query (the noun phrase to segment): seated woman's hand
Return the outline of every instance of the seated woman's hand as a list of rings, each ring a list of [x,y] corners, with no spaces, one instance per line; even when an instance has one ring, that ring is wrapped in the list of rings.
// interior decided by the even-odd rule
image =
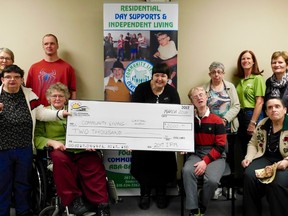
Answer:
[[[65,145],[62,143],[58,141],[54,140],[49,140],[47,144],[49,144],[47,145],[53,147],[54,150],[58,150],[65,151],[66,149]]]
[[[284,169],[288,168],[288,160],[286,159],[284,159],[280,161],[277,163],[277,169],[282,170],[286,170]]]
[[[249,166],[250,162],[249,160],[245,159],[241,162],[242,167],[245,168]]]

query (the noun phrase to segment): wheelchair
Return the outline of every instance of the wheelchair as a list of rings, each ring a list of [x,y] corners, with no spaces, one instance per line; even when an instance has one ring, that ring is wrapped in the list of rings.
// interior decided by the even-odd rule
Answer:
[[[34,214],[38,215],[42,209],[46,207],[48,203],[50,203],[51,199],[54,194],[52,193],[56,190],[54,184],[53,177],[53,173],[48,171],[47,167],[50,162],[51,162],[50,159],[46,159],[45,153],[44,151],[40,151],[34,156],[33,160],[32,179],[32,202],[33,206],[32,211],[33,209]],[[47,188],[51,189],[53,190],[47,190],[49,189]]]
[[[52,151],[54,149],[48,147],[43,150],[38,150],[33,162],[33,182],[32,201],[34,206],[33,209],[34,214],[41,216],[74,216],[74,214],[70,214],[68,208],[63,206],[59,197],[56,192],[56,187],[54,183],[53,174],[53,164],[51,159],[49,156],[49,151]],[[116,187],[114,181],[107,178],[106,177],[108,196],[109,194],[109,200],[112,204],[116,204],[122,200],[118,197]],[[96,216],[96,212],[88,212],[82,215],[85,216]],[[99,156],[103,159],[103,153],[100,149],[97,152]]]

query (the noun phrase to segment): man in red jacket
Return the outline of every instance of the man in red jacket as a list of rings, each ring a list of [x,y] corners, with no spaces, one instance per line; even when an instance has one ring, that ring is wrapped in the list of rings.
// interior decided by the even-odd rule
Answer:
[[[187,159],[183,168],[183,178],[186,195],[186,208],[190,210],[189,216],[203,216],[205,212],[209,202],[213,196],[216,188],[217,188],[225,169],[225,154],[226,136],[225,127],[221,118],[216,115],[211,113],[207,105],[207,101],[208,97],[206,92],[203,87],[195,87],[190,90],[188,94],[189,99],[195,107],[194,129],[195,131],[195,152],[191,153]],[[198,194],[197,183],[200,177],[203,179],[203,196],[198,198]]]

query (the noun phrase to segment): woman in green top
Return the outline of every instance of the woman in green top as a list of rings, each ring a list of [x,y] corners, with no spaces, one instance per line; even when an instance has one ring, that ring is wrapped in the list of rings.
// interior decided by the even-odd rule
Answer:
[[[239,122],[240,124],[238,132],[240,139],[242,150],[244,155],[246,155],[247,149],[247,145],[257,124],[264,116],[262,109],[264,102],[265,89],[266,89],[264,80],[261,74],[264,71],[260,71],[258,65],[257,60],[255,55],[252,51],[246,50],[239,55],[237,66],[237,73],[234,75],[240,78],[240,80],[236,88],[240,103],[241,110],[238,115]]]
[[[58,196],[59,196],[63,205],[68,207],[70,213],[76,215],[82,215],[88,211],[97,212],[97,215],[106,216],[110,216],[110,212],[108,202],[108,197],[106,181],[106,172],[101,158],[98,154],[95,149],[79,150],[81,149],[66,149],[65,145],[66,125],[66,119],[53,122],[43,122],[37,121],[35,132],[35,145],[37,149],[43,149],[45,145],[54,148],[49,154],[53,162],[53,174]],[[51,85],[46,92],[47,101],[52,105],[46,108],[48,109],[57,110],[63,110],[70,96],[68,87],[59,82],[58,83]]]

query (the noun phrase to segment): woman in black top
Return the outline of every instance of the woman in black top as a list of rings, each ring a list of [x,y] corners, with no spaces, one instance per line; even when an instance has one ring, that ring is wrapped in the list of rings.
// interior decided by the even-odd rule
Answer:
[[[132,154],[131,169],[131,173],[140,184],[140,200],[139,207],[142,209],[148,209],[150,206],[150,196],[152,187],[156,189],[157,204],[158,208],[166,208],[167,206],[166,188],[167,184],[174,181],[176,177],[177,166],[176,161],[175,152],[147,151],[133,151]],[[152,71],[152,78],[151,80],[138,85],[132,97],[132,102],[149,103],[159,103],[180,104],[180,98],[176,89],[168,84],[167,83],[170,76],[170,68],[164,63],[155,64]]]

